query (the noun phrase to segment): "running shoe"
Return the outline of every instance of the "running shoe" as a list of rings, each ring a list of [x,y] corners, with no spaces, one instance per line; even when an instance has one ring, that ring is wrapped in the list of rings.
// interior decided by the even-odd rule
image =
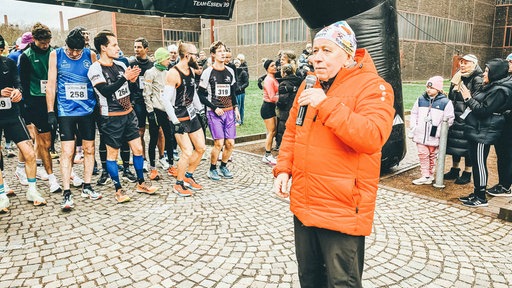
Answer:
[[[27,201],[32,202],[34,206],[38,206],[45,205],[47,204],[46,200],[41,196],[39,192],[34,190],[32,191],[30,191],[30,190],[26,192],[26,195]]]
[[[97,181],[97,185],[104,185],[108,183],[111,179],[107,171],[105,170],[103,170],[101,174],[99,179]]]
[[[37,166],[36,173],[36,178],[43,181],[47,181],[49,177],[48,174],[45,169],[44,166]]]
[[[149,177],[150,180],[156,180],[154,181],[160,180],[160,176],[157,170],[157,169],[154,168],[150,170]]]
[[[102,198],[102,194],[98,192],[94,191],[94,190],[92,187],[88,188],[82,187],[82,190],[81,197],[86,198],[88,198],[92,200],[98,200]]]
[[[6,155],[8,158],[12,158],[16,156],[16,154],[15,150],[11,147],[7,148],[5,148],[6,154]]]
[[[146,184],[148,183],[144,182],[140,184],[137,184],[136,187],[136,192],[141,193],[150,194],[154,194],[158,189],[159,188]]]
[[[199,190],[203,189],[203,186],[197,183],[193,177],[185,177],[184,180],[184,185],[188,188],[192,189],[193,190]]]
[[[179,154],[177,150],[173,150],[173,157],[174,161],[178,161],[180,159]]]
[[[124,169],[122,178],[132,183],[136,182],[137,181],[137,177],[131,172],[129,168],[125,168],[127,169]]]
[[[61,205],[61,209],[64,211],[69,211],[74,208],[74,206],[73,197],[71,193],[66,193],[63,198]]]
[[[26,174],[25,169],[20,167],[17,167],[15,173],[15,174],[19,181],[21,185],[28,185],[28,182]]]
[[[0,194],[0,213],[7,213],[9,210],[10,203],[9,199],[6,194]]]
[[[128,202],[131,200],[130,198],[122,188],[121,188],[117,190],[115,194],[115,198],[117,202],[117,203],[121,203]]]
[[[84,155],[82,150],[81,152],[79,152],[75,153],[75,156],[73,162],[75,164],[79,164],[83,163],[84,159]]]
[[[173,192],[177,194],[178,196],[183,197],[189,197],[193,195],[192,191],[189,190],[191,189],[187,189],[187,188],[184,184],[180,184],[176,183],[173,187]]]
[[[143,172],[148,172],[149,170],[149,166],[150,166],[148,162],[145,160],[144,159],[143,166]]]
[[[277,164],[277,160],[275,159],[273,155],[264,155],[262,158],[262,162],[270,165],[275,165]]]
[[[13,196],[15,195],[14,190],[10,187],[6,181],[5,176],[4,177],[4,190],[6,195],[9,196]]]
[[[177,168],[173,166],[172,166],[168,168],[167,171],[168,175],[175,177],[177,177]]]
[[[225,177],[223,178],[229,179],[233,178],[233,174],[230,171],[226,166],[222,166],[219,168],[220,172],[220,176]]]
[[[170,166],[168,162],[166,157],[163,157],[159,159],[159,163],[161,168],[165,170],[169,169]]]
[[[53,159],[59,158],[59,154],[54,150],[52,149],[48,152],[50,153],[50,157]]]
[[[217,170],[217,169],[213,170],[209,170],[207,175],[211,180],[215,180],[216,181],[221,179]]]
[[[56,179],[52,181],[49,181],[50,191],[52,193],[59,193],[63,190],[62,189],[57,180]]]
[[[72,180],[72,183],[74,187],[80,187],[84,183],[83,179],[81,179],[72,169],[72,171],[71,175],[70,180]]]

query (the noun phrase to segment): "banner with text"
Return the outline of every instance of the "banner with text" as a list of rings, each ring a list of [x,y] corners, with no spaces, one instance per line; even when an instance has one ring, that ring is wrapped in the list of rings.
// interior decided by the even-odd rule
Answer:
[[[209,0],[205,1],[201,0],[21,0],[23,1],[75,7],[117,12],[122,13],[152,15],[167,17],[176,17],[217,19],[230,20],[234,9],[235,0]]]

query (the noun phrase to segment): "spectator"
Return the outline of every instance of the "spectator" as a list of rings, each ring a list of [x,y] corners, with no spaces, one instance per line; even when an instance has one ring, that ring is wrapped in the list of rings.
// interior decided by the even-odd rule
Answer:
[[[295,97],[299,87],[302,81],[302,79],[295,75],[295,67],[291,64],[285,64],[281,66],[281,73],[284,77],[279,80],[279,84],[278,91],[279,98],[276,104],[279,114],[276,132],[276,150],[279,150],[280,144],[285,131],[287,118],[288,119],[290,110],[294,102]]]
[[[412,181],[414,185],[432,184],[434,177],[434,173],[435,163],[439,149],[440,127],[444,119],[447,119],[450,126],[453,124],[454,116],[454,109],[452,103],[443,92],[443,78],[440,76],[434,76],[427,81],[426,86],[426,92],[419,97],[412,108],[410,117],[411,135],[413,142],[417,143],[418,154],[420,162],[421,173],[422,177]]]
[[[473,95],[465,85],[462,85],[460,92],[469,109],[469,113],[465,119],[464,133],[468,140],[470,157],[473,162],[473,174],[474,190],[470,195],[458,198],[465,206],[474,207],[482,207],[489,206],[485,195],[488,178],[487,163],[487,157],[490,149],[490,145],[497,143],[501,136],[506,122],[504,112],[512,108],[510,95],[512,94],[512,85],[511,78],[508,74],[508,62],[503,59],[491,59],[486,65],[483,77],[484,86]]]
[[[459,61],[460,69],[452,78],[448,97],[453,103],[455,114],[455,121],[449,131],[446,154],[452,155],[452,167],[449,172],[444,175],[445,180],[455,180],[455,184],[468,184],[471,180],[472,163],[468,153],[468,142],[464,134],[465,123],[461,116],[467,108],[466,104],[463,100],[460,90],[462,85],[467,86],[472,96],[482,85],[482,71],[478,64],[478,60],[476,56],[472,54],[467,54]],[[461,157],[464,157],[465,169],[461,175],[459,166]]]
[[[308,64],[308,58],[311,54],[312,50],[312,45],[311,43],[307,43],[305,48],[302,53],[299,57],[298,64],[298,68],[303,68],[303,66],[307,66]]]
[[[281,146],[277,164],[273,170],[275,178],[274,190],[279,197],[290,197],[290,208],[294,215],[295,243],[301,287],[362,287],[362,277],[364,262],[365,237],[371,233],[380,171],[381,151],[391,132],[394,114],[393,103],[394,96],[391,86],[379,77],[369,53],[364,49],[356,49],[356,40],[353,31],[345,21],[340,21],[324,28],[316,34],[313,44],[315,72],[321,83],[316,83],[313,88],[304,90],[304,84],[297,92],[299,96],[291,110],[286,131]],[[295,126],[299,105],[309,105],[303,126]],[[291,178],[291,190],[287,189]]]
[[[276,165],[276,160],[271,153],[273,140],[276,133],[276,104],[278,97],[278,82],[275,77],[277,70],[275,61],[269,59],[264,62],[264,69],[268,72],[263,82],[263,103],[260,110],[260,114],[265,123],[266,131],[265,150],[265,154],[262,159],[262,162],[272,165]]]
[[[234,64],[236,68],[237,87],[235,91],[236,96],[239,109],[240,116],[240,120],[238,121],[236,125],[239,126],[239,125],[243,125],[244,115],[245,92],[245,89],[248,87],[249,83],[248,73],[246,71],[241,65],[241,61],[239,59],[235,59]]]

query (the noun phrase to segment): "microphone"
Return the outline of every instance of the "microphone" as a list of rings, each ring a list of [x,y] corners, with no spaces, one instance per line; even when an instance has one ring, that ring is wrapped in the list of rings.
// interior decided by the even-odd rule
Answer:
[[[301,126],[304,124],[304,120],[307,110],[308,106],[306,105],[299,107],[299,111],[296,120],[296,124],[297,126]],[[305,80],[306,81],[306,85],[304,89],[309,89],[313,87],[317,80],[317,77],[313,75],[308,75]]]

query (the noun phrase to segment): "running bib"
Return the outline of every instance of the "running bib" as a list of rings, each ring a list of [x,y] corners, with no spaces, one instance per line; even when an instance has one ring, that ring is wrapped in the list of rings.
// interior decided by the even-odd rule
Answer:
[[[11,108],[12,107],[12,103],[10,97],[0,97],[0,110],[6,110]]]
[[[86,100],[88,99],[87,94],[87,84],[83,83],[66,83],[65,86],[65,90],[66,100]]]
[[[195,117],[196,117],[196,111],[193,105],[191,104],[186,107],[187,109],[187,111],[191,120],[192,119]]]
[[[127,82],[126,82],[115,92],[115,96],[118,100],[125,97],[130,95],[130,93],[129,86]]]
[[[145,82],[144,81],[144,76],[139,76],[139,87],[141,90],[144,89]]]
[[[230,84],[216,84],[215,87],[215,94],[217,97],[221,97],[230,96]]]
[[[48,80],[40,80],[40,89],[41,93],[46,93],[46,88]]]

